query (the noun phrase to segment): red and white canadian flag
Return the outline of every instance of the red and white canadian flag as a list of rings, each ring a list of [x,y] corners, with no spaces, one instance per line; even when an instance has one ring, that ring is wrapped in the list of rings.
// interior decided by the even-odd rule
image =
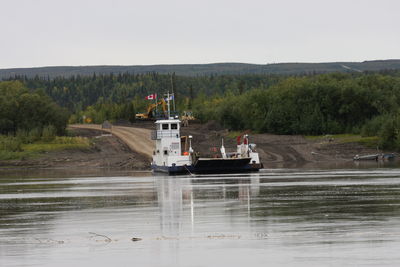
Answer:
[[[150,95],[149,95],[144,98],[147,100],[155,100],[157,96],[157,94],[155,93]]]

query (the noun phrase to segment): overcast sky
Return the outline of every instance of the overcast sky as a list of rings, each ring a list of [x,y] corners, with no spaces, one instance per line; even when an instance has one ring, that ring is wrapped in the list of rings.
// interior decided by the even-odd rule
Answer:
[[[1,13],[0,18],[0,68],[70,65],[133,65],[234,62],[256,63],[354,61],[400,58],[400,0],[394,0],[195,0],[18,0],[0,0]]]

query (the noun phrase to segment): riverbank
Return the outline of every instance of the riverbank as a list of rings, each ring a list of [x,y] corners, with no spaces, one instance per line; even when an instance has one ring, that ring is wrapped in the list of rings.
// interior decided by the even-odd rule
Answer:
[[[89,138],[91,142],[90,148],[82,149],[73,149],[44,153],[37,157],[19,160],[0,161],[0,168],[112,168],[138,170],[149,170],[152,149],[149,131],[153,128],[153,122],[140,122],[131,127],[119,126],[108,132],[101,131],[99,125],[73,125],[69,128],[73,135]],[[262,161],[267,168],[305,167],[354,166],[353,159],[355,155],[373,154],[382,152],[359,143],[329,136],[314,138],[306,138],[302,136],[295,135],[249,134],[250,142],[256,144]],[[231,133],[213,121],[206,124],[192,124],[188,127],[182,128],[182,135],[193,135],[193,148],[205,156],[213,156],[215,148],[220,149],[222,137],[227,151],[234,151],[236,147],[236,136],[241,133]]]
[[[354,167],[353,156],[358,155],[376,154],[384,152],[376,149],[374,145],[371,146],[371,142],[366,146],[365,138],[354,136],[351,139],[346,136],[333,136],[307,137],[296,135],[255,134],[254,134],[248,131],[250,143],[255,143],[260,156],[261,160],[266,168],[298,168],[309,167],[313,168],[324,167]],[[205,124],[193,124],[188,127],[182,128],[182,135],[193,135],[193,148],[203,154],[213,155],[210,148],[217,148],[218,152],[221,145],[221,139],[224,138],[224,145],[227,151],[236,151],[236,137],[244,133],[234,132],[229,132],[215,122],[210,122]]]
[[[141,170],[145,170],[149,169],[149,159],[138,153],[133,151],[117,137],[99,130],[91,129],[69,129],[73,135],[90,138],[91,142],[90,148],[82,149],[70,149],[59,151],[55,151],[44,153],[34,158],[30,158],[21,160],[14,160],[0,161],[0,168],[4,169],[23,168],[63,168],[67,169],[72,168],[78,169],[91,168],[117,168]]]

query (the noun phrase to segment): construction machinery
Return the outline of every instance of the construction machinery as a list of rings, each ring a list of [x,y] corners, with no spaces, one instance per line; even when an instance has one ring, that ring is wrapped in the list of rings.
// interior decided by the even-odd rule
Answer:
[[[160,105],[164,114],[168,113],[167,112],[167,104],[164,99],[161,99],[159,102],[148,105],[147,110],[145,113],[139,113],[135,115],[135,118],[140,120],[144,120],[153,119],[155,116],[154,112],[156,108]]]
[[[189,121],[194,121],[195,119],[191,111],[184,111],[181,117],[182,124],[182,128],[183,127],[189,126]]]

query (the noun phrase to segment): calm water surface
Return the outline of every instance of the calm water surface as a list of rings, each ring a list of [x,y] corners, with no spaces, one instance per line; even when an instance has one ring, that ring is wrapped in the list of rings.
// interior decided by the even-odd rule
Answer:
[[[0,266],[267,266],[339,266],[369,265],[374,266],[400,266],[400,169],[380,168],[376,169],[322,170],[268,170],[249,175],[163,176],[153,176],[149,173],[134,173],[124,172],[100,174],[55,173],[50,171],[39,173],[7,172],[0,175]]]

